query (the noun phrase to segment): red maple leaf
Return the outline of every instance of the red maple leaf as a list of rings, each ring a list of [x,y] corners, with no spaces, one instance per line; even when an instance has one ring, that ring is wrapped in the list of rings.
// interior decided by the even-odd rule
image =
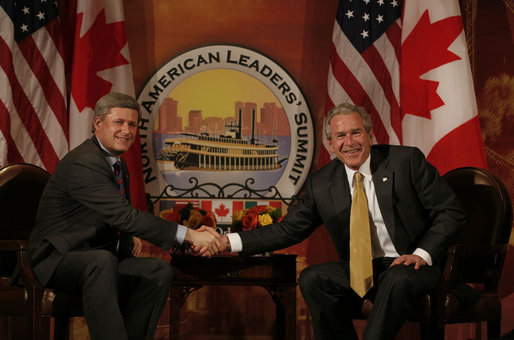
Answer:
[[[434,23],[430,23],[429,13],[427,9],[423,14],[414,28],[404,42],[402,46],[401,73],[401,90],[400,94],[402,103],[401,118],[408,114],[431,119],[430,111],[431,111],[445,104],[437,93],[437,88],[440,82],[422,79],[422,75],[431,70],[461,58],[447,49],[455,40],[459,36],[463,29],[462,21],[460,16],[449,17]]]
[[[87,106],[93,108],[100,97],[109,92],[112,86],[111,82],[105,80],[98,76],[98,72],[107,69],[122,65],[129,64],[129,62],[120,52],[127,42],[126,35],[124,31],[124,22],[118,22],[106,24],[105,13],[105,8],[98,15],[93,24],[83,37],[80,37],[80,30],[76,31],[75,38],[73,68],[73,80],[71,88],[71,93],[80,112]],[[77,14],[77,27],[82,27],[83,13]]]
[[[229,209],[224,206],[224,204],[222,204],[217,208],[215,210],[216,214],[221,217],[225,217],[229,213]]]

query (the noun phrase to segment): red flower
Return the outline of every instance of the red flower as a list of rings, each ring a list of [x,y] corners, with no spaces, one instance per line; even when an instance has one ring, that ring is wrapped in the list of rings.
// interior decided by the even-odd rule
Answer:
[[[255,213],[253,214],[259,215],[267,212],[267,206],[265,205],[257,205],[252,208],[251,207],[250,213]]]
[[[202,216],[201,226],[202,225],[204,225],[210,227],[216,227],[215,218],[209,214]]]
[[[168,213],[165,217],[166,220],[173,221],[179,223],[183,222],[182,221],[181,214],[175,211]]]
[[[254,229],[258,227],[259,221],[258,214],[257,214],[250,212],[248,214],[243,217],[242,222],[243,230],[250,230]]]

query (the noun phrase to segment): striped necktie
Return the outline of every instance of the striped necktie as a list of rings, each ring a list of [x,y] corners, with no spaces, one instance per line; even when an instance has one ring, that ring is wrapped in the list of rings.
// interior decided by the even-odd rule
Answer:
[[[120,192],[124,197],[126,191],[125,189],[123,177],[123,172],[121,167],[121,163],[118,159],[113,165],[114,173],[116,182],[118,186]]]
[[[372,252],[371,247],[370,225],[367,200],[363,185],[363,175],[359,172],[354,173],[354,180],[355,184],[350,215],[350,284],[353,290],[361,297],[365,295],[373,285]]]

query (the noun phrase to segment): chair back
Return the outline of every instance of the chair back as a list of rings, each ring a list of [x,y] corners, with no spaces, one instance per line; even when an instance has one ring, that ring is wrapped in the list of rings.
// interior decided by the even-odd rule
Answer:
[[[44,188],[50,176],[48,172],[37,166],[30,164],[20,163],[18,164],[10,164],[0,168],[0,240],[28,240],[30,234],[34,225],[40,199]]]
[[[16,240],[27,241],[33,228],[35,221],[39,203],[43,190],[50,176],[48,172],[37,166],[31,164],[21,163],[10,164],[0,168],[0,240]],[[2,253],[0,255],[0,277],[10,276],[13,271],[16,264],[16,254],[13,252]]]
[[[443,176],[456,193],[467,212],[466,223],[457,236],[454,243],[467,244],[492,245],[504,244],[508,243],[512,227],[512,204],[507,190],[503,183],[494,175],[488,171],[484,169],[472,167],[463,167],[451,171]]]
[[[489,258],[471,256],[460,264],[460,275],[464,282],[473,283],[485,283],[487,289],[495,291],[500,277],[512,227],[512,204],[507,190],[503,183],[494,175],[488,171],[480,168],[470,167],[462,167],[449,172],[443,176],[456,193],[467,212],[466,223],[459,232],[454,242],[457,246],[468,244],[482,246],[490,246],[505,249],[500,255],[493,255]]]

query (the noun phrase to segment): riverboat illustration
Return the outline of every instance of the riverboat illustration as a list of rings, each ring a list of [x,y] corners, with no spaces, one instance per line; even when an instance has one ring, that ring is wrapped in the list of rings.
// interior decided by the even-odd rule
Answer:
[[[190,170],[233,171],[269,171],[281,168],[281,163],[288,158],[279,160],[279,149],[274,127],[273,131],[272,144],[259,143],[255,138],[255,110],[252,110],[252,121],[251,138],[242,138],[241,132],[242,128],[242,111],[239,110],[238,121],[226,122],[224,134],[215,136],[205,132],[199,134],[191,133],[181,133],[177,137],[165,139],[165,145],[156,158],[160,168],[165,171]]]

